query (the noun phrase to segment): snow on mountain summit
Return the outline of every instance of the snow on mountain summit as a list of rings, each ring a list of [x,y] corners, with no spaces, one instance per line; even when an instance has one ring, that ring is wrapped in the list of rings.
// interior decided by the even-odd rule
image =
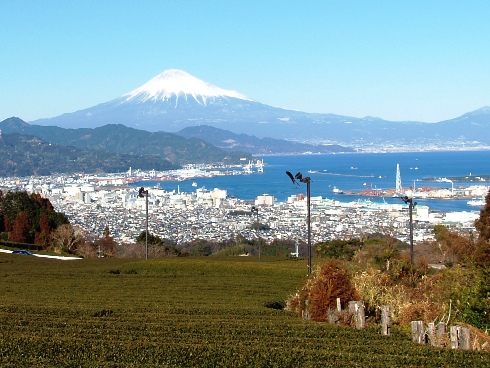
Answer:
[[[206,98],[225,97],[230,97],[250,101],[251,99],[235,91],[222,89],[199,79],[191,75],[184,71],[175,69],[169,69],[156,76],[138,88],[124,95],[127,101],[135,99],[142,101],[152,100],[155,101],[161,100],[166,101],[173,97],[179,98],[179,96],[184,95],[186,99],[191,95],[198,103],[206,105]]]

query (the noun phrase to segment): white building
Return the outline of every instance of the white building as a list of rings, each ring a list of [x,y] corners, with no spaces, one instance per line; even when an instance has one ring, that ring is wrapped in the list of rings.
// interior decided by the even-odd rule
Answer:
[[[262,194],[264,195],[259,195],[255,200],[255,205],[258,206],[273,206],[274,204],[275,199],[274,196],[266,194]]]

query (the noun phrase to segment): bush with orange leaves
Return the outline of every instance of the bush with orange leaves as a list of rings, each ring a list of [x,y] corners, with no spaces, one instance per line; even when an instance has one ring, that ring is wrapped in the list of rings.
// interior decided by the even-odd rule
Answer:
[[[335,259],[329,259],[316,270],[312,276],[308,279],[303,287],[294,295],[288,299],[286,309],[296,313],[304,318],[308,318],[315,321],[326,321],[328,310],[332,309],[336,309],[337,302],[337,298],[340,298],[341,304],[345,305],[352,300],[358,300],[359,296],[351,282],[349,275],[343,267],[341,262]]]

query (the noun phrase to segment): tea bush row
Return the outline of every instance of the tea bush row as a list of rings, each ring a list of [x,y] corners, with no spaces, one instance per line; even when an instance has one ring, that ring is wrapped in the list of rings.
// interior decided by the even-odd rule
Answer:
[[[409,334],[395,328],[389,338],[380,335],[376,326],[360,331],[354,329],[301,320],[293,313],[265,307],[272,300],[283,301],[300,286],[306,270],[305,262],[276,262],[272,259],[261,263],[248,260],[222,259],[136,260],[88,260],[63,262],[0,254],[0,296],[0,367],[57,367],[61,366],[102,367],[275,367],[351,366],[390,367],[490,366],[490,355],[476,353],[437,349],[412,343]],[[109,272],[118,269],[119,275]],[[137,273],[124,273],[132,269]]]

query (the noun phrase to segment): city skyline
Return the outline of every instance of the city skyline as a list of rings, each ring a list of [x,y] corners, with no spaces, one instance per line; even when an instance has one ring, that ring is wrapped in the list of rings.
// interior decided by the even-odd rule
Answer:
[[[490,4],[483,1],[431,3],[423,2],[378,1],[374,2],[354,1],[259,2],[254,1],[230,3],[223,1],[144,2],[120,1],[95,2],[15,1],[3,1],[0,17],[4,31],[0,36],[4,56],[0,62],[2,88],[0,92],[0,121],[13,115],[28,121],[56,116],[106,102],[131,91],[166,69],[180,69],[221,88],[234,90],[264,104],[312,113],[331,113],[356,117],[375,116],[388,120],[410,120],[433,122],[451,119],[490,104],[490,67],[486,62],[490,49],[486,39],[490,26],[486,20]]]

